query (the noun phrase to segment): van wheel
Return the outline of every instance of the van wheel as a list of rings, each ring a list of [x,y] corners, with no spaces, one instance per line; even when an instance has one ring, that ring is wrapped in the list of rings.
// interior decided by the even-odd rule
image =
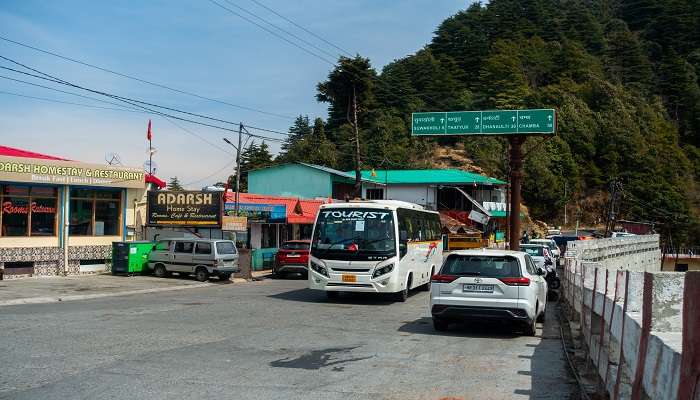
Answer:
[[[203,282],[207,281],[209,278],[209,273],[206,268],[202,267],[197,268],[197,269],[195,273],[195,277],[197,281]]]
[[[162,264],[156,264],[154,268],[154,274],[156,277],[163,278],[167,276],[169,274],[168,273],[164,265]]]
[[[412,282],[412,275],[409,275],[409,276],[408,280],[404,289],[396,293],[395,294],[395,301],[400,302],[404,302],[408,299],[409,289]]]

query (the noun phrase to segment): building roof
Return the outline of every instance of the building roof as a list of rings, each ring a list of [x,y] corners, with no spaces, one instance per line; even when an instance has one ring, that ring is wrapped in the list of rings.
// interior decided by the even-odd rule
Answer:
[[[375,170],[373,177],[371,170],[363,170],[362,173],[363,178],[377,183],[400,184],[471,184],[494,185],[505,185],[506,182],[490,177],[470,172],[453,169],[426,169],[422,170]]]
[[[0,156],[20,157],[25,158],[42,159],[51,160],[70,161],[67,159],[53,156],[29,151],[12,147],[0,145]]]
[[[307,200],[294,197],[288,197],[245,193],[241,192],[239,195],[239,203],[265,204],[286,205],[287,223],[292,224],[314,224],[318,210],[322,204],[330,202],[330,199],[326,200]],[[225,193],[225,202],[231,203],[235,201],[235,192],[229,191]]]
[[[310,164],[301,162],[292,162],[290,163],[278,164],[256,169],[249,171],[251,172],[259,170],[270,169],[275,168],[286,165],[294,165],[292,164],[301,165],[310,168],[325,172],[329,174],[333,175],[347,179],[353,180],[355,179],[355,175],[354,171],[346,172],[338,170],[328,167],[314,164]],[[362,180],[366,182],[374,182],[373,180],[366,177],[363,175]],[[384,183],[382,182],[375,182],[378,183]]]

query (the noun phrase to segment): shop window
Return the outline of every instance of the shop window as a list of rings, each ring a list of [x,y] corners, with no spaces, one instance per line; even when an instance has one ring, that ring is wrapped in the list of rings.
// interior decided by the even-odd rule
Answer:
[[[70,234],[78,236],[116,236],[120,234],[121,214],[120,191],[116,190],[103,190],[71,189],[70,214]]]
[[[368,200],[380,200],[384,198],[384,190],[381,188],[374,188],[370,189],[366,189],[366,196]]]
[[[31,236],[52,236],[55,234],[56,220],[56,198],[34,198],[33,196],[31,204]]]
[[[6,185],[0,187],[0,236],[52,236],[56,235],[57,197],[57,189],[52,187],[32,186]]]
[[[119,201],[96,201],[95,206],[95,236],[112,235],[117,235],[119,232]]]
[[[70,201],[70,230],[69,228],[70,235],[92,235],[92,231],[93,201],[89,200],[78,200],[74,199]]]

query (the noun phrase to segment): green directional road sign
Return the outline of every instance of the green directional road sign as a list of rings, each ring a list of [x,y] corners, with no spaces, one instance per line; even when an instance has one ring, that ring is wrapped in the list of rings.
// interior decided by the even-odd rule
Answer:
[[[478,111],[436,112],[412,113],[412,135],[502,135],[533,134],[554,134],[556,129],[556,112],[552,109],[534,109],[530,110],[500,110]]]

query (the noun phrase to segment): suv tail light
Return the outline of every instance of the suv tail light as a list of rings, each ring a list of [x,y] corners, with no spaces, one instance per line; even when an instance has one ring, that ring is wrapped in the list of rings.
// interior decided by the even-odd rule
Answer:
[[[432,276],[431,281],[431,282],[440,283],[450,283],[457,279],[459,277],[452,275],[445,275],[437,274]]]
[[[514,277],[510,278],[499,278],[500,281],[509,286],[529,286],[530,284],[530,279],[526,277]]]

